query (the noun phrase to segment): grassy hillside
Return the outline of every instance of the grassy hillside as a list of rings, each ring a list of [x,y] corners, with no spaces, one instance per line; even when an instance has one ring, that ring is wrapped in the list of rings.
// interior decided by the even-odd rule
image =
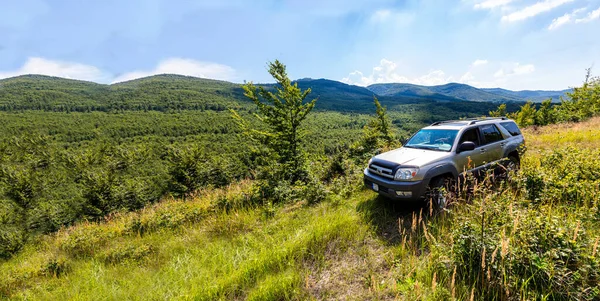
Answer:
[[[343,162],[347,175],[332,180],[325,188],[329,192],[325,201],[311,206],[311,198],[300,195],[294,202],[271,206],[254,206],[256,197],[252,182],[239,182],[221,190],[206,189],[187,201],[171,199],[133,213],[116,214],[96,223],[81,223],[27,245],[25,250],[10,260],[0,263],[0,296],[30,299],[143,299],[171,298],[204,300],[245,298],[253,300],[346,299],[464,300],[549,299],[597,299],[600,295],[600,259],[598,247],[600,236],[600,201],[597,193],[600,187],[599,117],[586,122],[525,129],[524,133],[529,150],[522,161],[522,169],[511,182],[478,183],[472,191],[457,195],[449,212],[434,216],[419,206],[390,202],[361,187],[361,169],[364,162]]]

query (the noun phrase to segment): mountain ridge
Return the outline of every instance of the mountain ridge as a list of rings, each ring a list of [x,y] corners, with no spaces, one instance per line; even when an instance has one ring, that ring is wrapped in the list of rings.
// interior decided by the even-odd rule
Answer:
[[[128,109],[146,109],[183,108],[214,107],[218,104],[248,103],[240,84],[227,81],[174,74],[161,74],[110,84],[102,84],[88,81],[33,74],[29,74],[4,79],[0,79],[0,106],[25,109],[54,109],[58,106],[61,110],[67,107],[76,110],[87,110],[97,108],[112,110],[116,107]],[[423,103],[455,102],[458,106],[461,102],[520,103],[529,100],[539,102],[550,97],[556,102],[569,89],[556,91],[534,90],[513,91],[500,88],[488,88],[480,89],[465,84],[455,83],[433,86],[397,83],[376,84],[365,87],[323,78],[301,78],[294,81],[302,89],[312,88],[311,97],[319,97],[319,109],[342,111],[360,111],[371,109],[373,96],[377,96],[383,104],[390,106]],[[275,83],[258,83],[255,85],[273,88]],[[33,107],[28,103],[33,99],[37,99],[40,103]]]
[[[380,83],[367,86],[368,89],[379,95],[386,96],[392,96],[411,95],[415,93],[422,95],[426,95],[439,94],[468,101],[491,102],[524,102],[528,100],[536,102],[540,102],[546,99],[551,98],[553,102],[559,102],[560,96],[564,96],[568,92],[572,91],[572,89],[556,90],[522,90],[516,91],[500,88],[476,88],[469,85],[458,83],[449,83],[441,85],[428,86],[404,83]]]

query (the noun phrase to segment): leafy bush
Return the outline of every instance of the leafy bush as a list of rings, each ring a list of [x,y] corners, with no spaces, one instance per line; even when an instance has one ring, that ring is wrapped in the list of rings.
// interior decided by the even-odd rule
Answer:
[[[117,264],[122,263],[137,262],[141,261],[145,259],[150,255],[155,252],[155,248],[153,246],[146,244],[136,245],[126,244],[124,245],[119,245],[113,248],[111,248],[98,255],[99,259],[104,262],[110,264]]]

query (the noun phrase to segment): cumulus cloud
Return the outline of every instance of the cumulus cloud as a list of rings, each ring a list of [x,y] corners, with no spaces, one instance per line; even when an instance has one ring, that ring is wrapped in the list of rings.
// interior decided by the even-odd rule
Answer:
[[[98,82],[103,82],[108,80],[110,76],[96,67],[89,65],[71,62],[52,60],[36,57],[30,57],[20,69],[3,72],[0,71],[0,78],[5,78],[29,74],[36,74],[89,81]]]
[[[485,65],[489,62],[486,60],[479,59],[475,60],[472,64],[472,66],[477,67],[475,66],[480,66]]]
[[[487,87],[502,87],[511,89],[515,89],[516,87],[523,88],[523,79],[527,78],[525,75],[535,72],[535,66],[532,64],[523,64],[515,62],[489,61],[478,59],[469,65],[466,72],[461,75],[463,76],[458,76],[458,82],[480,88]]]
[[[459,82],[463,83],[467,83],[471,82],[476,79],[475,78],[473,74],[469,71],[468,71],[460,78]]]
[[[571,13],[567,13],[557,18],[553,19],[552,23],[548,26],[548,30],[554,30],[562,26],[572,22],[577,15],[586,10],[586,8],[581,8],[573,10]],[[598,11],[600,12],[600,8]]]
[[[597,9],[587,14],[587,16],[583,18],[574,20],[577,23],[585,23],[590,22],[597,19],[600,19],[600,8]]]
[[[223,80],[233,80],[237,74],[234,69],[225,65],[214,63],[198,61],[192,59],[172,58],[162,61],[152,70],[141,70],[129,72],[123,74],[115,77],[115,76],[94,66],[79,63],[53,60],[36,57],[31,57],[18,69],[10,71],[0,71],[0,79],[22,75],[31,74],[36,74],[103,83],[113,83],[131,80],[143,77],[159,74],[175,74]]]
[[[514,62],[496,62],[483,59],[477,59],[465,66],[466,71],[462,75],[458,74],[448,74],[441,70],[435,70],[420,76],[409,76],[404,74],[396,63],[390,60],[382,59],[378,65],[374,67],[371,72],[366,74],[358,70],[351,73],[341,81],[346,83],[363,86],[379,83],[407,83],[430,86],[433,85],[440,85],[452,82],[457,82],[479,87],[497,87],[502,86],[508,88],[516,86],[521,86],[522,76],[535,72],[535,66],[532,64],[525,64]]]
[[[563,5],[575,1],[573,0],[544,0],[518,10],[511,13],[502,17],[502,21],[507,22],[512,22],[524,20],[535,16],[542,13],[546,12]]]
[[[476,9],[494,9],[500,7],[504,7],[514,1],[512,0],[485,0],[487,1],[480,2],[475,4],[474,7]]]
[[[350,73],[348,77],[343,78],[342,82],[355,85],[366,86],[377,83],[409,83],[423,85],[437,85],[449,82],[452,78],[447,76],[442,70],[435,70],[421,76],[413,77],[409,77],[399,74],[397,64],[394,62],[386,59],[382,59],[379,65],[374,67],[370,75],[365,75],[359,70]]]
[[[190,76],[224,80],[232,80],[235,76],[235,70],[228,66],[216,63],[197,61],[192,59],[176,58],[170,58],[159,63],[153,70],[145,71],[134,71],[123,74],[115,78],[111,83],[121,82],[158,74],[176,74]]]
[[[507,77],[517,75],[523,75],[533,73],[535,70],[535,66],[532,64],[528,64],[522,65],[519,63],[513,63],[512,66],[499,69],[494,75],[494,77],[499,78]]]

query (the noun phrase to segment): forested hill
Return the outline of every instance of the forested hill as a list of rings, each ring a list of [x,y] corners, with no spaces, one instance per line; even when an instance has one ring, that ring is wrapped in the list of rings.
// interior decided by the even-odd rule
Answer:
[[[229,82],[177,75],[158,75],[110,85],[104,85],[88,82],[36,75],[29,75],[0,80],[0,110],[8,111],[19,110],[68,111],[104,111],[137,110],[169,111],[176,110],[223,110],[227,108],[247,105],[249,101],[244,96],[240,85]],[[311,88],[313,92],[310,97],[319,97],[318,110],[364,112],[372,109],[373,93],[366,88],[323,79],[316,80],[301,80],[297,83],[302,89]],[[459,100],[446,97],[441,98],[415,95],[413,96],[383,96],[381,100],[387,105],[423,103],[439,101]],[[272,88],[273,84],[261,84],[268,88]]]
[[[0,110],[6,111],[21,110],[68,111],[98,111],[143,110],[164,111],[185,109],[196,110],[224,110],[228,107],[239,106],[240,102],[244,102],[243,91],[239,85],[221,81],[174,75],[159,75],[111,85],[104,85],[88,82],[36,75],[29,75],[0,80]]]
[[[244,95],[240,85],[230,82],[175,75],[158,75],[110,85],[39,75],[28,75],[0,80],[0,111],[38,110],[45,111],[78,112],[100,111],[109,112],[129,110],[140,111],[157,111],[204,110],[221,111],[231,108],[249,107],[250,102]],[[372,111],[374,92],[366,88],[324,79],[304,79],[296,81],[301,89],[312,88],[310,98],[319,97],[316,110],[328,110],[344,112],[367,113]],[[400,106],[419,104],[427,107],[446,108],[480,114],[495,108],[498,104],[494,103],[483,105],[439,93],[417,93],[402,95],[389,95],[382,93],[379,97],[381,102],[393,111]],[[268,88],[272,88],[273,84],[263,84]]]

